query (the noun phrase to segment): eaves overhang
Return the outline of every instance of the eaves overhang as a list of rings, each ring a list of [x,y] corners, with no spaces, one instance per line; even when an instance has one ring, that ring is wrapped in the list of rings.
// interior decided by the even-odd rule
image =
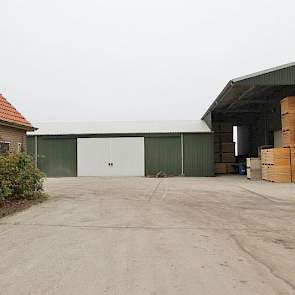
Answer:
[[[257,106],[263,107],[263,105],[268,104],[274,100],[278,100],[290,95],[295,95],[295,62],[284,65],[237,78],[230,80],[218,96],[210,106],[202,118],[203,119],[211,112],[217,111],[236,112],[250,112],[255,113],[257,110]]]

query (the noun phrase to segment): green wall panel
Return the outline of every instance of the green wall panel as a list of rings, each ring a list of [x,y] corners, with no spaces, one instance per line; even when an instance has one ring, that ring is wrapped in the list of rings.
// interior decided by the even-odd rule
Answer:
[[[34,159],[35,157],[35,137],[29,136],[31,137],[27,137],[27,154],[31,155]]]
[[[169,175],[181,175],[181,147],[180,136],[175,137],[145,137],[145,175],[153,175],[160,171],[162,171]]]
[[[56,177],[77,176],[77,154],[76,135],[73,136],[38,136],[38,167],[49,177]],[[181,141],[180,134],[146,134],[140,136],[145,136],[145,175],[153,175],[162,170],[169,175],[181,175]],[[184,148],[184,176],[214,176],[213,134],[183,134]],[[28,153],[34,156],[35,144],[33,136],[29,136],[27,144],[28,148]],[[103,137],[98,135],[87,137]]]
[[[49,177],[69,177],[77,175],[77,147],[75,138],[54,138],[38,137],[38,167]]]
[[[214,157],[213,138],[213,134],[183,134],[184,148],[184,176],[214,176]]]

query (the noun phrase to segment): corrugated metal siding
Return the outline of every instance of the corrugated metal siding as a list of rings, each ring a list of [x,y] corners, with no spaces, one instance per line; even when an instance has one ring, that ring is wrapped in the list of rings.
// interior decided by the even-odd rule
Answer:
[[[236,82],[235,84],[240,84],[261,85],[294,85],[295,83],[295,66],[290,66],[292,67],[287,67],[283,69],[278,70],[263,74],[255,76]]]
[[[184,172],[185,176],[214,176],[214,157],[213,134],[183,134],[184,148]]]
[[[71,177],[77,175],[77,148],[76,139],[67,138],[56,138],[38,137],[38,167],[49,177]]]
[[[149,137],[145,138],[145,175],[153,175],[160,171],[162,171],[170,175],[181,175],[181,144],[180,135],[175,137]]]
[[[27,137],[27,154],[31,155],[34,159],[35,157],[35,137]]]
[[[38,167],[50,177],[54,177],[77,176],[77,144],[76,146],[77,137],[112,137],[115,135],[109,135],[79,136],[38,136]],[[145,134],[145,169],[145,175],[153,175],[160,171],[162,171],[170,175],[181,175],[181,139],[180,134],[175,135],[169,134]],[[184,134],[184,170],[185,176],[210,176],[214,175],[214,171],[213,134],[195,134]],[[28,136],[28,152],[34,156],[34,136]]]

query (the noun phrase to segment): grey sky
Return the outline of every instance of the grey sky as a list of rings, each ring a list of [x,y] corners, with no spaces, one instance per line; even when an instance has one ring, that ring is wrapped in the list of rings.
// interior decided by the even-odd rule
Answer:
[[[187,0],[153,0],[146,1],[132,0],[61,0],[57,1],[33,0],[1,0],[0,5],[1,16],[0,31],[0,91],[32,122],[51,121],[134,120],[183,119],[199,119],[212,101],[222,89],[229,79],[266,68],[290,62],[295,60],[295,42],[293,37],[295,32],[294,12],[295,6],[294,0],[275,1],[257,0],[240,1],[240,0],[207,1]]]

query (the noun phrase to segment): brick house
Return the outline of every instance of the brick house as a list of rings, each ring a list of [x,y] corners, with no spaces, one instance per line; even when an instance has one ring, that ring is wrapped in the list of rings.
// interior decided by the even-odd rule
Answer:
[[[18,152],[26,152],[26,132],[36,130],[29,121],[27,121],[0,93],[0,153],[4,153],[11,152],[11,153]]]

